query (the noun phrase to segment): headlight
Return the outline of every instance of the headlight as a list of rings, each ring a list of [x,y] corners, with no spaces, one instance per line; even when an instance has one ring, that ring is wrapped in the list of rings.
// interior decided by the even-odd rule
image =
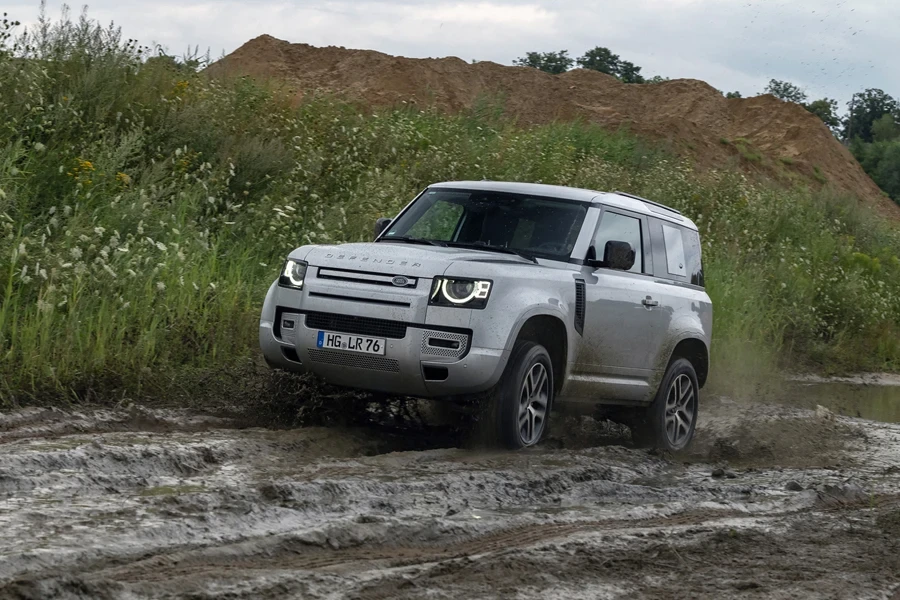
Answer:
[[[302,290],[308,266],[308,263],[301,261],[296,261],[289,259],[285,262],[284,268],[278,282],[280,286]]]
[[[431,305],[446,306],[455,306],[469,308],[485,308],[493,282],[482,280],[440,278],[435,278],[429,302]]]

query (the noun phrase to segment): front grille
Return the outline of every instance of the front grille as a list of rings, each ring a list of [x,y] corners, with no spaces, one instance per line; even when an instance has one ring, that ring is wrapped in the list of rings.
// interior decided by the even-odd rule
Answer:
[[[329,313],[315,313],[311,312],[306,314],[305,324],[307,328],[393,339],[403,339],[406,335],[407,325],[402,322],[366,317],[361,317]]]
[[[423,334],[421,349],[422,354],[434,356],[458,358],[466,354],[469,336],[465,334],[439,331],[425,330]],[[456,348],[449,347],[438,345],[431,345],[430,339],[441,340],[458,343]]]
[[[354,354],[340,351],[316,349],[309,349],[308,351],[310,358],[313,362],[388,372],[396,373],[400,372],[399,361],[378,356],[359,354]]]

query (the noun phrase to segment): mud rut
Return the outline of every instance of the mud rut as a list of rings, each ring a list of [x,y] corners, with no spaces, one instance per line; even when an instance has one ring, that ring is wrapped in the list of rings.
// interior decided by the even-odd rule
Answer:
[[[729,409],[705,417],[695,453],[684,457],[661,456],[627,447],[625,440],[591,440],[583,420],[562,428],[566,433],[535,450],[513,454],[452,448],[391,452],[406,442],[377,429],[240,429],[231,421],[181,412],[155,410],[62,412],[30,409],[0,414],[0,597],[23,598],[544,598],[739,597],[900,598],[900,427],[775,408],[750,428]],[[752,443],[767,435],[777,437],[764,453]],[[809,444],[808,440],[834,439],[834,446]]]

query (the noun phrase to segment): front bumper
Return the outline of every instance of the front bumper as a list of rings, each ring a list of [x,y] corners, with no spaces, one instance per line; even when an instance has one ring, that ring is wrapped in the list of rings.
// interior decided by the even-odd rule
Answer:
[[[336,331],[329,324],[348,317],[335,313],[312,312],[276,306],[271,320],[261,319],[259,332],[260,345],[269,365],[290,371],[313,373],[332,385],[403,395],[431,398],[477,393],[492,388],[499,380],[508,358],[507,350],[473,347],[471,331],[434,325],[394,322],[396,328],[392,329],[386,320],[381,335],[376,331],[347,331],[386,339],[385,354],[381,356],[316,348],[318,331]],[[435,339],[460,343],[459,349],[446,348]]]

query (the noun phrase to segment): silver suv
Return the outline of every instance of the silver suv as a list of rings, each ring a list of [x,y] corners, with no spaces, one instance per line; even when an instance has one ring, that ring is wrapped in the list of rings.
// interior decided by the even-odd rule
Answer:
[[[670,450],[683,449],[694,436],[700,390],[707,380],[713,308],[704,288],[699,235],[695,224],[675,210],[637,196],[547,185],[475,181],[434,184],[422,192],[395,219],[378,219],[373,243],[303,246],[291,252],[265,299],[259,327],[261,349],[271,367],[316,374],[330,384],[399,395],[457,401],[480,399],[495,439],[514,449],[536,444],[547,431],[549,412],[556,404],[603,409],[608,417],[629,424],[637,442]]]

